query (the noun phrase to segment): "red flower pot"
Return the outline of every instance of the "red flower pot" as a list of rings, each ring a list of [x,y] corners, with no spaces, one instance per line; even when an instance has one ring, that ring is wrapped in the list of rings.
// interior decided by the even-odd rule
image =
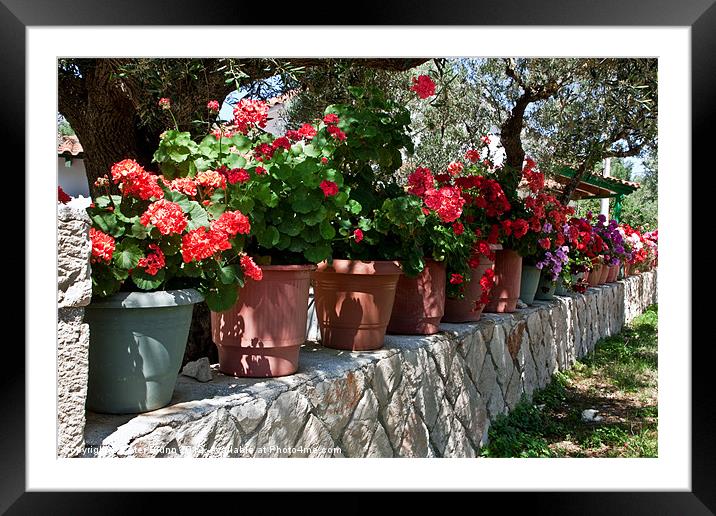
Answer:
[[[599,280],[599,284],[605,284],[607,280],[607,277],[610,271],[610,266],[606,264],[603,264],[602,267],[600,276]]]
[[[330,348],[354,351],[374,350],[383,346],[386,329],[391,316],[398,280],[403,273],[397,261],[366,261],[334,259],[330,265],[323,261],[312,274],[316,311],[323,345]]]
[[[445,313],[442,319],[443,322],[457,323],[478,321],[481,317],[484,308],[483,304],[476,309],[476,303],[482,295],[482,288],[480,284],[480,280],[486,270],[495,268],[495,262],[484,256],[480,256],[480,262],[477,268],[471,270],[471,278],[469,282],[463,299],[453,299],[447,298],[445,304]]]
[[[515,251],[507,249],[495,251],[496,256],[494,269],[495,273],[494,280],[495,284],[492,291],[492,298],[483,311],[487,313],[510,313],[515,311],[520,292],[522,265],[522,257]]]
[[[284,266],[262,266],[263,279],[259,281],[247,279],[244,287],[240,289],[237,303],[228,311],[211,313],[212,337],[218,348],[220,371],[226,374],[243,377],[268,377],[283,376],[296,373],[300,346],[305,342],[307,321],[308,295],[310,284],[310,271],[316,267],[312,265],[288,265]]]
[[[400,276],[397,286],[392,311],[387,329],[387,333],[408,334],[421,334],[425,335],[437,333],[445,309],[446,268],[445,263],[432,260],[428,260],[424,269],[417,277],[411,278],[404,275]]]

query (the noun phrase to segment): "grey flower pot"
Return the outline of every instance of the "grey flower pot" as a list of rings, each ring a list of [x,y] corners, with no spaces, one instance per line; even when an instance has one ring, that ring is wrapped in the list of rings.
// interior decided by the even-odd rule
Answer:
[[[528,305],[533,304],[539,281],[540,280],[541,270],[534,266],[530,265],[524,265],[523,263],[520,286],[520,299]]]
[[[118,414],[147,412],[167,405],[171,400],[185,350],[192,317],[193,305],[203,300],[202,296],[194,289],[168,291],[119,293],[102,300],[94,301],[85,308],[85,321],[90,327],[89,374],[87,408],[95,412]]]
[[[551,280],[548,273],[542,272],[534,299],[548,301],[554,299],[557,282]]]

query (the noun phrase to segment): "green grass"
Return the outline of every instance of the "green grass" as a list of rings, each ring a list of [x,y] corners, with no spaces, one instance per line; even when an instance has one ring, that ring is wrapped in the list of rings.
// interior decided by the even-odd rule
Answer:
[[[570,371],[556,373],[547,387],[534,395],[532,403],[524,400],[509,414],[494,419],[489,432],[489,444],[483,448],[481,455],[487,457],[656,457],[658,453],[657,442],[658,409],[657,402],[657,340],[658,306],[653,304],[618,335],[604,339],[597,343],[594,354],[576,363]],[[581,413],[586,408],[596,408],[603,420],[597,423],[581,421]]]

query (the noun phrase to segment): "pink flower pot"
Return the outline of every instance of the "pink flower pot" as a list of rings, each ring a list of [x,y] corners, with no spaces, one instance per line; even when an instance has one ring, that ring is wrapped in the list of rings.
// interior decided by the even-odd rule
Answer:
[[[228,311],[211,313],[212,337],[218,348],[220,372],[230,375],[242,377],[272,377],[289,375],[297,371],[300,346],[305,342],[310,281],[310,271],[316,267],[312,265],[289,265],[285,266],[262,266],[263,279],[259,281],[247,279],[244,287],[240,289],[237,303]]]
[[[437,333],[445,309],[446,268],[445,263],[427,259],[424,270],[415,279],[403,275],[399,277],[392,311],[387,329],[387,333],[402,334],[421,334],[425,335]]]
[[[480,262],[477,268],[471,270],[471,278],[469,282],[463,299],[453,299],[447,298],[445,304],[445,313],[441,321],[452,323],[473,322],[480,320],[485,305],[476,306],[476,303],[482,295],[482,288],[480,284],[480,280],[487,269],[494,269],[495,262],[484,256],[479,257]]]
[[[492,299],[484,309],[484,313],[511,313],[515,311],[520,292],[522,268],[522,258],[516,251],[507,249],[495,251],[496,256],[494,269],[495,273],[494,280],[495,284],[492,291]]]

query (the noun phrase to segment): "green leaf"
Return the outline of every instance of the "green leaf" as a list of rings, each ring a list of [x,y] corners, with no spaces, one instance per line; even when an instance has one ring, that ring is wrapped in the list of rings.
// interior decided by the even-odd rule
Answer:
[[[227,285],[236,284],[238,279],[237,273],[236,266],[231,265],[227,265],[220,268],[218,272],[218,278],[222,284]]]
[[[128,240],[124,240],[116,246],[113,256],[113,262],[116,266],[127,270],[135,268],[140,260],[143,256],[143,253],[138,245]]]
[[[332,248],[328,245],[321,245],[315,246],[309,248],[304,251],[304,256],[309,262],[314,263],[318,263],[326,259],[331,256]]]
[[[291,219],[283,221],[278,228],[280,232],[285,234],[289,236],[297,236],[301,232],[305,225],[303,221],[299,218],[296,217]]]
[[[103,232],[108,234],[116,238],[122,236],[125,231],[124,225],[119,225],[116,215],[111,212],[101,212],[90,216],[94,226]]]
[[[231,145],[235,146],[239,152],[244,152],[250,149],[252,144],[251,140],[245,136],[240,134],[235,134],[230,140]]]
[[[318,210],[311,213],[307,214],[303,217],[303,222],[308,226],[313,226],[325,220],[328,212],[324,206],[319,206]]]
[[[269,183],[261,183],[257,188],[254,193],[254,197],[260,201],[265,205],[269,207],[276,207],[279,201],[278,196],[275,192],[273,192]]]
[[[360,213],[362,209],[362,207],[360,203],[356,201],[351,199],[346,204],[346,208],[349,212],[350,213],[356,215]]]
[[[321,240],[321,235],[318,226],[308,226],[301,231],[300,237],[306,242],[311,243],[315,243]]]
[[[246,163],[246,159],[239,155],[235,153],[230,153],[226,159],[226,163],[228,167],[232,169],[237,168],[241,168],[245,167]]]
[[[131,230],[129,234],[132,237],[137,239],[142,240],[148,237],[149,231],[147,227],[138,222],[137,222],[132,225]]]
[[[257,240],[260,245],[267,248],[271,248],[277,244],[280,238],[279,232],[277,228],[273,226],[267,226],[264,230],[257,234]]]
[[[311,144],[308,144],[304,145],[303,150],[306,155],[310,157],[317,157],[321,155],[321,151],[315,147]]]
[[[225,211],[227,206],[224,203],[216,202],[208,206],[206,210],[213,220],[218,219]]]
[[[322,237],[326,240],[331,240],[335,237],[336,233],[335,229],[329,221],[324,219],[321,223],[319,227],[320,233]]]
[[[194,201],[189,202],[190,207],[187,213],[189,217],[189,222],[187,226],[187,230],[190,231],[202,226],[207,227],[209,226],[209,222],[206,211],[198,202]]]
[[[284,250],[290,246],[292,238],[287,234],[283,233],[280,236],[279,242],[277,243],[275,247],[280,250]]]
[[[304,196],[296,195],[291,204],[292,208],[298,213],[306,214],[317,209],[321,206],[323,194],[315,192],[309,192]]]
[[[204,297],[209,309],[212,311],[219,312],[227,310],[235,304],[238,297],[238,288],[234,285],[226,285],[218,283],[209,288],[200,288],[199,291]]]
[[[165,272],[163,269],[158,271],[156,275],[153,276],[148,274],[143,270],[139,269],[134,269],[131,276],[133,281],[137,287],[143,290],[155,290],[162,284],[165,278]]]

